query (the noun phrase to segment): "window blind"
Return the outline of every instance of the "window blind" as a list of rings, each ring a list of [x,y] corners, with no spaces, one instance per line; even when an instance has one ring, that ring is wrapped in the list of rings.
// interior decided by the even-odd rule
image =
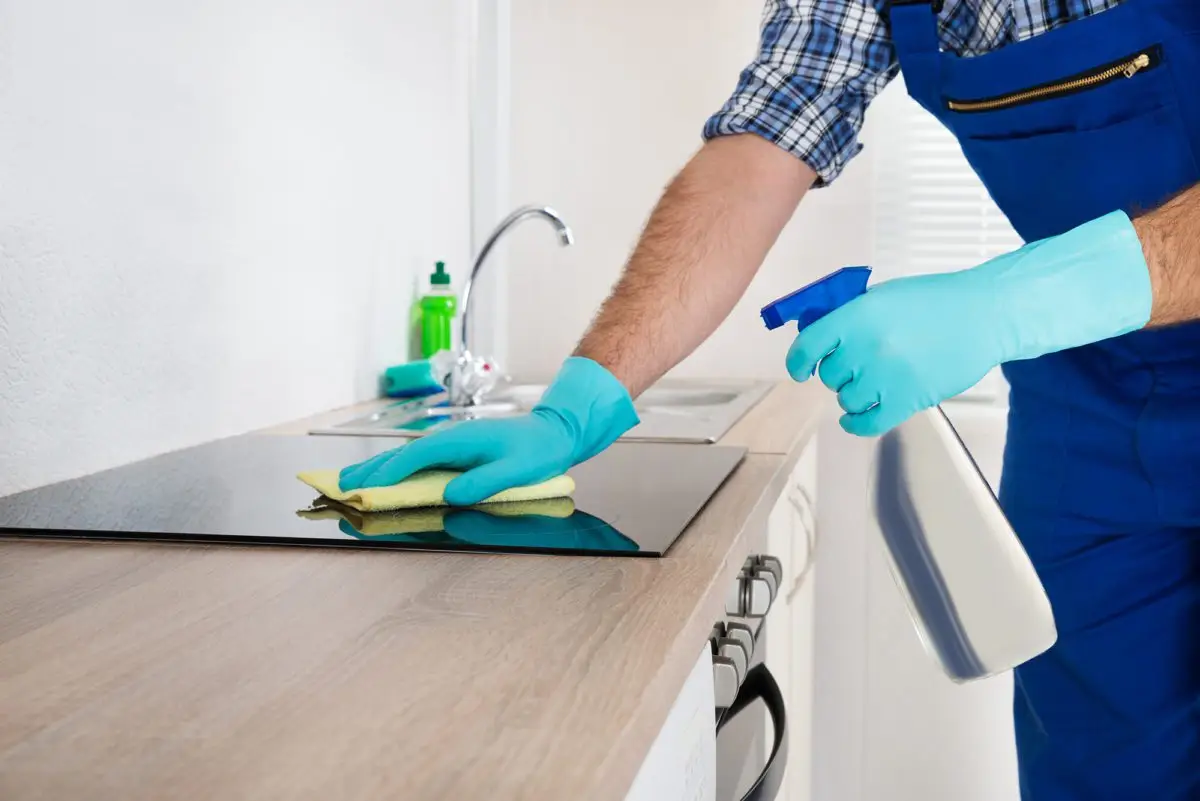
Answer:
[[[967,163],[954,137],[933,117],[907,95],[900,76],[880,94],[871,107],[872,130],[869,145],[874,148],[875,182],[873,197],[873,220],[874,230],[873,263],[876,281],[910,275],[966,269],[1021,246],[1022,242]],[[973,400],[1004,402],[1008,392],[998,369],[960,397]]]

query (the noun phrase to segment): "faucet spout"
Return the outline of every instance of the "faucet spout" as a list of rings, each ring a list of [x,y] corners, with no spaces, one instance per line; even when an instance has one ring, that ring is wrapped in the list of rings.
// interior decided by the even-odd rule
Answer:
[[[549,207],[525,206],[518,209],[502,220],[481,248],[462,291],[462,315],[460,323],[460,348],[465,355],[470,353],[468,336],[472,306],[474,285],[482,267],[496,244],[506,233],[524,220],[539,217],[548,221],[554,228],[561,246],[571,246],[574,242],[574,235],[571,229],[559,214]]]

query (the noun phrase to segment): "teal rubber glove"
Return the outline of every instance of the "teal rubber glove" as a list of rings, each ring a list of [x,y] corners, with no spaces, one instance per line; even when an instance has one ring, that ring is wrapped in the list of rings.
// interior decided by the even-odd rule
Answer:
[[[884,282],[801,330],[787,356],[787,369],[794,379],[802,382],[818,371],[821,381],[836,393],[844,414],[840,424],[849,433],[862,436],[880,436],[918,412],[967,390],[998,365],[1092,343],[1143,328],[1150,318],[1152,298],[1149,274],[1139,239],[1127,215],[1117,211],[1058,236],[1032,243],[974,268],[958,272],[903,278]]]
[[[531,413],[511,418],[471,420],[417,440],[342,470],[338,480],[342,491],[395,484],[424,469],[441,468],[465,471],[446,486],[445,497],[448,504],[459,506],[471,506],[505,489],[538,483],[566,472],[570,467],[594,456],[639,422],[632,400],[623,385],[603,367],[587,358],[570,357]]]

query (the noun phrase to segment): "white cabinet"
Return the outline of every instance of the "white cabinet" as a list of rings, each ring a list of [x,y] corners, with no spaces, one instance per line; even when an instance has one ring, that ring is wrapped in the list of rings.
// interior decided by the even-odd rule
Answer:
[[[814,438],[806,447],[769,519],[768,528],[768,552],[782,560],[785,577],[782,588],[768,618],[765,661],[781,687],[788,712],[789,742],[788,764],[777,801],[810,801],[812,779],[812,742],[814,607],[813,578],[817,531],[817,444]]]
[[[624,801],[716,801],[716,735],[713,717],[714,702],[713,665],[707,641],[680,693],[676,699],[660,732],[650,749]]]

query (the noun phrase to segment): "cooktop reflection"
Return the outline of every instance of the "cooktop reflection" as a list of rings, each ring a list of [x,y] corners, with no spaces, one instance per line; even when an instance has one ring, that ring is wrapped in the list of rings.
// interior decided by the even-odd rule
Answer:
[[[688,444],[621,443],[570,471],[578,486],[572,499],[364,514],[320,496],[294,476],[304,470],[340,468],[396,446],[394,438],[243,436],[182,450],[88,476],[0,498],[0,537],[386,548],[444,551],[512,552],[661,557],[744,457],[746,449]]]

